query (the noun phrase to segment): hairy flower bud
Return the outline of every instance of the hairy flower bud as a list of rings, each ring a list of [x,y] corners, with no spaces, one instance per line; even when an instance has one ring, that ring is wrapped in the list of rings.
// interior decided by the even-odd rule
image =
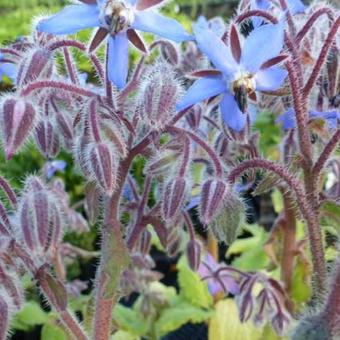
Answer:
[[[162,204],[162,210],[163,218],[167,221],[174,219],[180,212],[186,197],[187,189],[187,185],[186,180],[182,177],[177,177],[170,180],[164,188]]]
[[[161,45],[160,51],[164,59],[172,65],[176,66],[178,64],[179,60],[179,54],[175,45],[168,41],[163,40],[159,42]]]
[[[59,151],[60,144],[59,141],[59,136],[54,126],[49,118],[47,118],[40,121],[36,128],[35,139],[39,148],[46,158],[53,158]]]
[[[60,239],[62,232],[62,222],[63,214],[60,207],[60,203],[54,193],[43,185],[38,178],[32,177],[27,180],[25,193],[19,203],[16,220],[17,228],[17,238],[38,260],[46,258],[46,256],[53,255]]]
[[[181,92],[181,88],[176,78],[173,70],[169,64],[165,62],[160,62],[152,68],[151,68],[143,81],[139,99],[139,104],[142,116],[146,118],[151,126],[160,129],[162,129],[176,111],[175,106]]]
[[[53,61],[51,57],[51,52],[46,49],[42,48],[38,48],[30,52],[22,61],[19,67],[17,81],[18,86],[22,86],[39,78],[49,78],[52,72]]]
[[[0,339],[6,339],[8,334],[7,335],[9,328],[12,314],[11,301],[11,300],[6,291],[5,292],[3,288],[0,288],[0,316],[1,314],[0,321]]]
[[[98,184],[104,191],[108,193],[112,193],[115,187],[116,181],[116,171],[115,161],[112,152],[106,144],[99,142],[100,143],[91,144],[89,148],[88,163],[88,167],[89,171]]]
[[[6,290],[6,291],[8,295],[11,299],[16,310],[19,310],[22,306],[24,302],[24,296],[22,288],[20,285],[20,280],[14,272],[10,272],[10,271],[6,269],[0,264],[0,281],[1,287]]]
[[[214,234],[218,241],[223,242],[229,245],[234,242],[239,232],[240,228],[245,221],[245,207],[243,202],[237,194],[233,190],[228,190],[224,199],[222,208],[211,223],[212,230]]]
[[[85,207],[88,219],[91,224],[97,223],[96,222],[100,215],[101,203],[102,196],[100,190],[96,185],[96,183],[92,181],[93,182],[88,182],[85,187]]]
[[[36,112],[32,104],[31,104],[24,99],[10,98],[4,100],[0,113],[0,118],[2,129],[3,141],[7,160],[11,159],[14,154],[23,144],[30,133],[34,125],[36,114]]]
[[[179,228],[176,226],[171,229],[168,235],[166,247],[167,252],[170,257],[175,257],[180,251],[182,238],[181,235]]]
[[[147,255],[149,252],[151,248],[152,236],[149,230],[145,229],[144,230],[141,235],[139,243],[140,252],[144,255]]]
[[[191,129],[192,129],[195,131],[198,129],[201,122],[202,116],[202,107],[199,105],[194,105],[185,116],[188,123]]]
[[[294,331],[291,338],[293,340],[319,340],[323,339],[325,340],[329,340],[333,339],[329,328],[326,321],[321,316],[317,315],[318,316],[313,316],[302,320]]]
[[[201,261],[201,247],[199,243],[195,240],[190,240],[187,245],[186,252],[189,266],[193,271],[197,271],[200,265]]]
[[[228,190],[228,184],[222,180],[214,179],[208,179],[203,185],[201,190],[200,213],[200,218],[201,222],[205,225],[209,225],[220,211],[223,205],[223,202]]]

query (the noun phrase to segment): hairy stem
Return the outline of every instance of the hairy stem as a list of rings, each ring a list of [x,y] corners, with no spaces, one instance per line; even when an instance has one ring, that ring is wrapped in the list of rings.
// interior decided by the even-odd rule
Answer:
[[[306,98],[309,96],[320,74],[320,72],[325,63],[327,59],[328,54],[336,38],[337,33],[340,26],[340,17],[338,17],[332,26],[325,41],[311,74],[304,88],[303,93]]]
[[[313,264],[315,277],[315,293],[321,293],[325,291],[326,275],[326,267],[323,244],[322,236],[317,215],[314,210],[311,208],[307,199],[306,193],[300,181],[284,167],[266,160],[260,159],[254,159],[242,162],[239,166],[233,169],[228,176],[228,180],[232,183],[234,183],[238,177],[248,170],[256,168],[267,170],[275,173],[287,183],[290,190],[295,193],[300,211],[307,224]]]

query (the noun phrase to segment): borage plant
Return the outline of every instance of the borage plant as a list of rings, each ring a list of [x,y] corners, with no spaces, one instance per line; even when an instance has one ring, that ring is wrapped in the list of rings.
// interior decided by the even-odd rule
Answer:
[[[73,338],[105,340],[124,324],[118,300],[137,291],[141,296],[134,307],[143,314],[139,336],[156,339],[172,329],[168,324],[161,332],[156,326],[170,318],[172,308],[181,314],[188,307],[187,320],[213,322],[214,302],[201,292],[208,288],[217,305],[229,293],[234,296],[241,323],[251,319],[259,326],[270,323],[278,335],[289,334],[295,339],[334,339],[340,337],[339,318],[340,310],[339,263],[328,273],[326,260],[333,261],[336,256],[325,255],[332,245],[325,236],[331,232],[329,226],[339,224],[339,159],[333,156],[340,141],[339,116],[339,13],[335,8],[318,1],[306,8],[300,1],[241,1],[236,14],[228,23],[218,17],[209,21],[202,17],[193,25],[193,35],[186,32],[179,23],[158,13],[161,0],[82,0],[66,7],[52,17],[40,19],[30,37],[20,39],[0,50],[0,72],[13,79],[15,90],[3,96],[1,102],[1,123],[3,147],[7,161],[17,154],[28,139],[32,139],[47,161],[41,175],[28,176],[21,191],[17,194],[4,178],[0,178],[0,186],[8,198],[0,206],[0,312],[0,338],[5,340],[13,314],[22,308],[24,301],[22,278],[28,273],[38,285],[40,293],[57,314],[58,325]],[[84,287],[80,282],[67,282],[65,256],[95,256],[64,241],[63,235],[70,226],[80,233],[87,229],[89,224],[98,226],[101,240],[100,257],[94,288],[81,321],[73,313],[69,302],[71,294],[79,296]],[[242,253],[237,238],[243,231],[254,234],[254,248],[264,248],[271,261],[256,270],[242,269],[239,260],[234,266],[219,262],[216,249],[217,241],[231,246],[228,252]],[[53,160],[61,149],[70,151],[84,179],[84,210],[87,220],[72,208],[63,184],[53,173],[66,167],[63,161]],[[259,227],[247,225],[249,203],[244,198],[246,194],[260,195],[273,190],[283,203],[269,236]],[[188,265],[182,259],[179,266],[180,296],[154,285],[160,276],[150,255],[151,244],[157,244],[172,257],[184,251]],[[308,290],[308,274],[296,281],[299,264],[308,269],[311,260],[312,274],[311,302],[314,311],[301,318],[301,307],[308,309],[296,295],[296,285],[304,284]],[[96,77],[94,84],[87,83],[74,60],[74,49],[88,57]],[[260,146],[267,129],[283,136],[272,154]],[[97,28],[88,45],[66,36],[86,28]],[[129,69],[128,46],[129,41],[142,53],[135,67]],[[169,40],[155,40],[148,46],[137,31],[148,32]],[[208,230],[208,241],[198,236],[195,229],[199,222]],[[203,302],[190,296],[190,284],[205,296]],[[274,118],[262,130],[260,122],[269,112]],[[143,179],[136,174],[136,167],[143,168]],[[105,52],[99,47],[105,39]],[[191,309],[193,304],[203,309]]]

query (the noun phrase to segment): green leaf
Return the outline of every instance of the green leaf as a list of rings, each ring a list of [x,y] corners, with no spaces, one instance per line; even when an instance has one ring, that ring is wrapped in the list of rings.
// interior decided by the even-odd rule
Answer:
[[[111,337],[111,340],[139,340],[140,338],[141,337],[133,335],[130,333],[125,331],[119,330]]]
[[[200,276],[196,273],[191,270],[188,265],[185,257],[182,257],[179,262],[177,266],[178,270],[178,280],[180,288],[180,296],[193,305],[199,307],[208,308],[212,306],[213,302],[212,296],[210,294],[206,282],[201,280]]]
[[[134,335],[141,336],[146,334],[149,328],[149,324],[142,316],[140,311],[125,307],[121,304],[117,304],[114,309],[113,313],[113,317],[114,321],[119,327],[121,329],[130,333]]]
[[[261,334],[261,330],[256,328],[253,325],[251,321],[245,323],[241,323],[239,319],[237,307],[233,299],[226,299],[218,302],[215,306],[215,312],[209,323],[209,340],[258,340],[262,339]]]
[[[200,323],[207,320],[211,317],[212,313],[211,311],[207,311],[197,307],[195,307],[187,303],[181,303],[173,307],[166,309],[161,315],[161,316],[156,323],[155,327],[158,335],[162,336],[181,327],[183,325],[189,322],[196,323]]]
[[[324,226],[329,226],[334,227],[337,231],[339,235],[340,233],[340,205],[339,205],[334,202],[327,202],[323,204],[322,205],[320,210],[321,220],[321,224]]]
[[[34,328],[35,326],[44,324],[48,319],[48,314],[42,310],[39,304],[33,301],[26,302],[26,303],[22,309],[17,313],[15,318],[12,324],[12,328],[19,330],[28,331]]]
[[[227,256],[234,255],[240,255],[235,258],[232,264],[236,268],[246,271],[254,271],[263,269],[267,267],[271,261],[264,251],[264,244],[268,238],[268,234],[263,228],[256,225],[246,226],[244,229],[254,235],[247,238],[241,239],[236,240],[229,248],[227,252]]]
[[[47,323],[43,326],[41,334],[41,340],[67,340],[68,338],[67,334],[65,333],[63,329],[52,323]]]
[[[279,190],[275,189],[272,193],[271,195],[275,212],[278,213],[280,213],[283,209],[283,203],[282,196]]]

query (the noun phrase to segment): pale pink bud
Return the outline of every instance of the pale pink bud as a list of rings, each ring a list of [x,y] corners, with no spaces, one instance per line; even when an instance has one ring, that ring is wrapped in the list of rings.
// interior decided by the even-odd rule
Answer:
[[[85,187],[85,208],[89,222],[92,224],[96,223],[96,222],[100,215],[101,205],[102,195],[99,188],[96,186],[95,182],[88,182]]]
[[[139,244],[141,253],[144,255],[148,254],[151,248],[152,236],[150,232],[146,229],[145,228],[141,235]]]
[[[222,180],[214,179],[208,179],[203,185],[201,190],[200,213],[200,218],[201,222],[205,225],[209,225],[220,211],[223,206],[223,202],[228,189],[228,184]]]
[[[201,122],[202,114],[202,107],[199,105],[194,105],[185,116],[190,128],[196,131],[198,129]]]
[[[43,258],[50,253],[53,254],[60,240],[62,231],[61,227],[63,214],[60,207],[60,203],[54,193],[48,189],[44,187],[38,178],[32,177],[27,181],[26,188],[26,192],[23,196],[19,204],[17,215],[17,231],[19,239],[28,249],[33,254],[37,256],[37,259]]]
[[[11,303],[10,298],[5,291],[1,288],[0,289],[0,316],[1,314],[0,321],[0,339],[6,339],[7,337],[11,319],[12,313]]]
[[[19,67],[17,81],[17,85],[21,86],[33,81],[39,78],[50,78],[52,71],[53,61],[51,57],[51,52],[43,48],[38,49],[34,50],[25,57],[22,61]]]
[[[187,185],[186,180],[182,177],[176,177],[168,182],[164,189],[163,196],[163,203],[162,208],[163,218],[166,220],[171,220],[177,216],[180,212],[186,197],[187,189]]]
[[[100,142],[91,145],[89,149],[89,162],[88,167],[90,172],[97,183],[104,191],[108,193],[112,193],[115,187],[116,181],[116,172],[115,161],[113,157],[112,153],[106,144]]]
[[[2,108],[0,113],[0,117],[3,133],[4,145],[6,157],[7,160],[11,159],[14,154],[23,144],[33,128],[36,115],[36,112],[33,106],[28,102],[23,99],[10,98],[3,101]]]
[[[139,104],[142,116],[146,118],[151,126],[155,128],[155,127],[160,129],[164,127],[176,110],[175,106],[181,93],[181,88],[172,68],[167,62],[160,62],[149,70],[142,84],[139,100]]]
[[[160,50],[163,57],[163,58],[171,64],[175,66],[178,64],[179,60],[179,54],[177,49],[175,46],[175,45],[168,41],[163,40],[159,42],[161,45],[161,46]]]
[[[59,136],[57,133],[56,129],[49,118],[40,121],[36,128],[35,132],[35,139],[39,148],[43,154],[47,158],[53,158],[59,151],[60,144],[59,141]]]
[[[193,271],[197,271],[201,262],[201,247],[199,243],[195,240],[190,240],[187,245],[186,253],[187,255],[188,263],[190,267]]]

